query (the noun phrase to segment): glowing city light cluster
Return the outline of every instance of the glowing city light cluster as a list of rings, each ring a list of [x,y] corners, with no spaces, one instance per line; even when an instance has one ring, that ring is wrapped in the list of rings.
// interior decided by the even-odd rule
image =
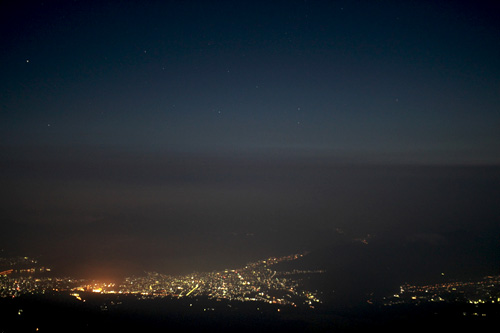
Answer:
[[[79,300],[84,301],[80,292],[88,292],[104,294],[120,294],[151,298],[171,297],[176,298],[201,296],[219,300],[223,299],[245,302],[249,301],[292,306],[306,306],[312,308],[321,302],[318,296],[319,292],[307,290],[303,288],[300,277],[307,274],[324,273],[324,270],[303,270],[281,271],[273,270],[272,266],[281,262],[295,260],[301,258],[305,254],[295,254],[281,257],[274,257],[247,264],[242,268],[200,273],[198,272],[181,276],[173,276],[150,272],[143,276],[126,277],[121,284],[99,282],[66,278],[57,278],[36,276],[35,272],[42,272],[39,268],[32,268],[25,270],[9,270],[4,271],[0,278],[0,297],[15,297],[25,294],[31,294],[61,292],[67,292]],[[51,270],[44,268],[43,273]]]
[[[119,285],[119,292],[129,294],[140,294],[144,296],[159,297],[165,296],[176,297],[183,297],[206,296],[210,298],[246,301],[259,301],[269,303],[295,306],[304,304],[311,307],[320,302],[317,291],[309,291],[302,288],[298,275],[303,274],[321,273],[325,271],[303,271],[295,270],[291,272],[280,272],[273,270],[271,266],[280,262],[298,259],[303,256],[301,253],[288,256],[269,259],[247,264],[245,267],[237,269],[228,269],[221,271],[194,273],[183,276],[171,276],[155,273],[149,273],[145,276],[126,278],[123,284]]]
[[[464,281],[459,281],[420,286],[407,284],[402,285],[399,292],[390,297],[384,298],[384,305],[409,304],[417,304],[429,302],[458,302],[474,304],[496,303],[500,303],[500,276],[487,276],[479,280],[462,282]]]

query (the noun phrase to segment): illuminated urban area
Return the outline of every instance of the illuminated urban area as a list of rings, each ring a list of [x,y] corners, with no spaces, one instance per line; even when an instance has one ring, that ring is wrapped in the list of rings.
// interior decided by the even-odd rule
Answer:
[[[94,294],[133,296],[138,299],[183,298],[193,298],[204,297],[208,299],[247,302],[259,302],[291,307],[314,308],[322,303],[321,296],[322,292],[317,290],[306,290],[303,281],[307,275],[325,273],[325,270],[299,270],[281,271],[272,266],[279,263],[296,260],[306,254],[294,254],[281,257],[274,257],[250,263],[240,268],[208,272],[196,272],[186,275],[174,276],[151,272],[138,276],[126,277],[121,283],[111,283],[66,277],[54,277],[51,269],[40,265],[37,260],[27,257],[0,258],[0,298],[15,298],[23,295],[65,293],[85,303],[85,295]],[[367,302],[371,304],[377,303],[386,306],[409,304],[417,305],[427,303],[500,304],[500,276],[488,276],[474,281],[458,281],[427,285],[415,285],[405,284],[400,287],[398,292],[390,296],[382,298],[380,302],[371,299]]]
[[[459,281],[419,286],[415,285],[405,284],[401,286],[399,292],[390,297],[384,297],[383,304],[387,306],[402,304],[415,304],[415,305],[432,302],[460,303],[479,304],[491,304],[500,303],[500,276],[487,276],[481,279],[473,281]]]
[[[273,304],[293,306],[306,306],[312,308],[321,302],[318,296],[318,291],[310,291],[303,288],[300,277],[309,274],[325,273],[323,270],[296,270],[281,272],[270,268],[275,264],[286,261],[297,260],[305,254],[295,254],[276,258],[275,257],[251,263],[242,268],[200,273],[194,273],[182,276],[172,276],[151,272],[143,276],[126,277],[121,284],[90,281],[81,279],[47,277],[43,277],[36,273],[51,272],[48,268],[38,266],[36,260],[26,257],[2,259],[2,266],[10,266],[0,273],[0,297],[16,297],[25,294],[41,294],[59,292],[66,292],[84,302],[79,292],[89,292],[105,294],[116,294],[135,295],[142,298],[151,298],[172,297],[176,298],[204,296],[213,299],[222,300],[263,302]]]

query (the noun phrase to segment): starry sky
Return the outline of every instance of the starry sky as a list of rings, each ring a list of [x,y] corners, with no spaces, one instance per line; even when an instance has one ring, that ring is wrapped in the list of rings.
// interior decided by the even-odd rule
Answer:
[[[363,158],[380,154],[390,155],[392,159],[416,162],[498,163],[500,132],[500,56],[498,8],[485,3],[413,1],[282,1],[260,2],[154,1],[147,5],[129,1],[91,2],[87,1],[26,3],[21,2],[2,9],[1,97],[2,119],[1,140],[4,145],[36,145],[59,146],[86,145],[119,147],[128,150],[224,151],[239,152],[261,150],[318,151],[330,154],[350,153]]]
[[[497,236],[500,172],[500,6],[484,1],[303,1],[5,1],[0,6],[0,141],[3,242],[10,250],[40,252],[65,267],[77,261],[79,267],[122,272],[137,266],[138,261],[151,268],[162,264],[166,273],[233,264],[262,255],[318,247],[331,254],[332,239],[343,246],[369,232],[384,240],[377,251],[387,254],[403,240],[425,258],[424,244],[447,244],[439,264],[449,260],[466,233],[477,235],[472,244],[485,244],[470,261],[484,270],[498,264],[498,239],[479,242],[485,234]],[[347,263],[361,258],[347,255],[342,263],[353,276],[358,272]],[[406,260],[400,257],[385,265],[395,267]]]

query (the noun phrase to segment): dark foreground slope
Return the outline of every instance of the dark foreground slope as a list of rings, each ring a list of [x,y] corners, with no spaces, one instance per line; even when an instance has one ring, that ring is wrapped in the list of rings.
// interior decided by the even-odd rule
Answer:
[[[86,295],[86,302],[77,301],[74,297],[63,295],[26,296],[13,299],[0,299],[0,311],[1,315],[0,332],[86,332],[104,331],[115,332],[214,332],[256,332],[355,332],[370,329],[383,329],[387,331],[422,331],[455,330],[467,328],[476,330],[494,327],[500,325],[500,306],[496,304],[484,304],[479,306],[466,304],[446,304],[418,306],[394,306],[390,307],[364,306],[342,310],[316,309],[291,309],[251,302],[247,303],[219,301],[204,299],[185,299],[181,300],[167,299],[142,300],[132,297],[101,295]]]

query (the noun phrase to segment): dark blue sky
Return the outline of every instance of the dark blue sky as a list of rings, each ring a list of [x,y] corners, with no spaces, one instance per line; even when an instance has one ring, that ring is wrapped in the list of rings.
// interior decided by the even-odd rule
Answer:
[[[131,1],[89,2],[49,2],[40,3],[22,2],[2,6],[0,105],[2,113],[1,143],[8,146],[29,145],[59,146],[84,145],[116,147],[139,150],[213,151],[282,150],[289,152],[317,151],[328,154],[349,154],[365,159],[380,156],[384,159],[424,163],[498,163],[500,141],[500,29],[498,7],[485,2],[381,1],[344,1],[206,2],[157,1],[146,4]]]

